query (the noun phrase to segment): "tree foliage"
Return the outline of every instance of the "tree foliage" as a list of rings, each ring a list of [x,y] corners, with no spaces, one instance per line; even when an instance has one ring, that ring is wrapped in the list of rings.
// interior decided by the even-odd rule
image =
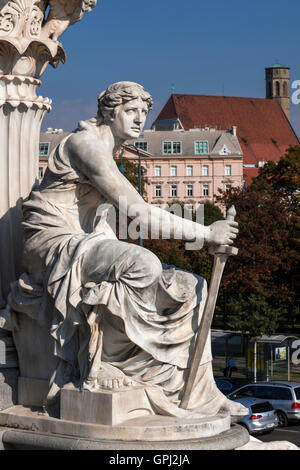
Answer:
[[[218,206],[205,202],[204,225],[209,225],[224,217],[219,207],[229,207],[234,204],[237,212],[236,219],[239,223],[239,234],[235,244],[239,250],[238,256],[230,257],[226,265],[221,285],[216,311],[224,314],[225,322],[224,326],[247,332],[252,336],[271,334],[278,330],[295,332],[295,327],[300,326],[299,299],[299,236],[300,224],[299,201],[300,147],[291,147],[283,158],[277,163],[269,162],[262,168],[250,187],[246,189],[233,188],[228,192],[221,192],[217,199]],[[144,246],[154,252],[163,263],[177,266],[203,276],[209,283],[211,276],[213,257],[209,255],[206,247],[199,251],[185,251],[185,242],[178,240],[150,240],[144,240]],[[125,176],[138,188],[138,165],[123,158],[123,163],[127,171]],[[144,190],[148,181],[143,177]]]
[[[257,337],[264,334],[269,335],[273,334],[276,330],[281,317],[280,309],[273,306],[269,303],[267,294],[258,288],[256,294],[252,293],[247,297],[240,293],[236,298],[230,298],[228,307],[231,313],[228,318],[228,327],[241,331],[242,333],[251,337]]]
[[[191,250],[185,250],[185,242],[180,240],[147,240],[144,242],[144,246],[154,252],[163,263],[176,266],[188,270],[205,278],[208,282],[210,281],[213,262],[213,257],[209,255],[207,247],[205,245],[201,251]],[[204,209],[204,225],[209,225],[218,220],[223,219],[223,215],[220,209],[216,206],[208,202],[204,202]],[[173,200],[170,205],[177,203],[183,207],[183,203],[177,200]],[[195,213],[192,219],[195,220]]]
[[[244,330],[246,320],[251,325],[253,317],[249,317],[250,311],[246,304],[252,303],[252,314],[258,324],[266,325],[263,333],[268,334],[275,331],[279,328],[286,331],[294,329],[299,322],[299,298],[297,294],[299,290],[299,251],[297,247],[299,236],[299,220],[298,216],[299,206],[299,177],[300,147],[291,147],[286,156],[281,159],[279,163],[269,162],[261,169],[258,177],[253,180],[253,184],[246,190],[234,189],[227,193],[220,193],[219,202],[227,206],[232,204],[236,207],[240,233],[235,244],[239,249],[239,254],[226,266],[222,283],[222,292],[223,306],[230,318],[230,325]],[[264,309],[258,302],[259,298],[263,299]],[[255,301],[260,307],[254,311]],[[235,312],[235,319],[230,315]],[[238,314],[238,305],[241,306]]]

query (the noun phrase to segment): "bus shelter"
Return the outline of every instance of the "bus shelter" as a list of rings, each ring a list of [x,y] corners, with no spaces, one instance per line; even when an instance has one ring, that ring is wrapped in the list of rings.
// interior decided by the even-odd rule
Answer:
[[[279,335],[263,336],[251,339],[248,344],[247,361],[248,377],[255,382],[258,380],[267,381],[276,379],[276,377],[285,378],[289,381],[291,380],[291,353],[298,339],[298,349],[300,346],[300,336],[277,334]]]

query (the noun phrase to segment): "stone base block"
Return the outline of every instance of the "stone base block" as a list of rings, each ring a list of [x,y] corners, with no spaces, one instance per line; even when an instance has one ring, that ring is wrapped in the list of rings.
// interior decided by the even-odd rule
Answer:
[[[153,442],[141,441],[136,442],[134,441],[104,441],[88,439],[80,439],[68,436],[57,436],[35,432],[25,431],[6,428],[0,429],[0,450],[80,450],[112,451],[114,456],[116,452],[129,451],[139,451],[143,456],[145,451],[151,451],[160,454],[163,450],[166,454],[174,451],[176,452],[200,450],[233,450],[249,441],[249,435],[247,430],[239,425],[235,424],[228,430],[214,437],[185,440]],[[1,447],[1,439],[3,449]]]
[[[18,382],[18,404],[26,406],[41,407],[43,406],[49,390],[49,380],[45,379],[39,379],[24,377],[19,377]]]
[[[72,421],[95,424],[100,424],[113,426],[128,420],[145,416],[153,415],[154,413],[148,399],[143,387],[138,387],[115,391],[110,391],[104,390],[91,392],[86,390],[81,391],[75,388],[73,384],[68,384],[61,390],[61,400],[60,413],[61,419]]]

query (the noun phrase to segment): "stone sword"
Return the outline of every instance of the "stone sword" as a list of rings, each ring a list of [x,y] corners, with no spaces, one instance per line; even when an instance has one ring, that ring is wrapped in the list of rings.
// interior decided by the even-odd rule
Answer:
[[[212,322],[217,298],[220,284],[224,268],[228,257],[233,255],[237,255],[238,251],[237,247],[232,247],[228,245],[212,245],[209,250],[210,254],[214,255],[214,262],[207,300],[198,331],[196,342],[187,379],[183,397],[179,408],[187,409],[202,357]],[[236,211],[234,206],[231,206],[227,213],[226,219],[233,221],[236,215]]]

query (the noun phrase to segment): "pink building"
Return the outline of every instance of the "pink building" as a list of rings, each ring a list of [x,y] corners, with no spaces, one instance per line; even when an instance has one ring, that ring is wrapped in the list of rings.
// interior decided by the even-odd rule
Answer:
[[[218,130],[211,128],[202,129],[163,131],[145,130],[137,140],[128,141],[123,155],[130,160],[138,161],[137,151],[132,146],[136,147],[139,151],[148,182],[147,189],[147,199],[149,203],[162,206],[175,200],[180,200],[194,210],[205,201],[215,202],[215,195],[218,194],[218,189],[227,190],[232,187],[241,187],[243,183],[243,154],[236,135],[236,128],[234,127],[230,130]]]
[[[236,128],[234,127],[230,130],[217,130],[213,128],[201,129],[164,131],[144,130],[137,140],[128,141],[123,155],[130,160],[138,161],[137,149],[139,149],[143,167],[148,181],[146,198],[149,203],[163,207],[168,203],[179,200],[194,211],[205,201],[215,202],[215,197],[219,188],[225,190],[231,187],[241,187],[243,183],[243,154],[236,135]],[[40,134],[40,151],[39,180],[41,180],[47,166],[49,153],[69,134],[60,130],[47,129],[48,131]]]

